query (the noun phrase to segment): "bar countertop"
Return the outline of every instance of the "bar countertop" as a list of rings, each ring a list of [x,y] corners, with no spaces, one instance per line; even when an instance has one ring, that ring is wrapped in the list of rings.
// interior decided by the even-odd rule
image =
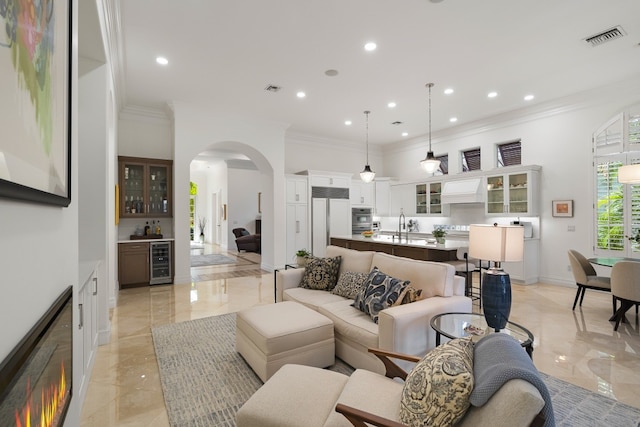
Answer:
[[[353,234],[355,235],[341,236],[332,236],[332,238],[340,239],[363,242],[398,245],[447,251],[456,250],[461,247],[468,247],[468,239],[464,239],[462,236],[458,239],[454,238],[450,238],[446,239],[444,244],[431,243],[431,238],[424,238],[409,236],[408,241],[403,235],[402,239],[398,239],[397,236],[382,234],[375,234],[371,237],[366,237],[359,234]]]

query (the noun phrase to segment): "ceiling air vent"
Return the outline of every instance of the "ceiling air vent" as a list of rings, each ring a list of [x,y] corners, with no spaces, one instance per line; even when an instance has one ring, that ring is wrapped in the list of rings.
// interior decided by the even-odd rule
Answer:
[[[626,35],[625,31],[620,26],[615,27],[595,35],[588,37],[583,40],[593,47],[598,46],[606,42],[622,37]]]
[[[283,88],[282,87],[275,85],[270,84],[265,87],[264,90],[270,92],[274,92],[274,93],[279,91]]]

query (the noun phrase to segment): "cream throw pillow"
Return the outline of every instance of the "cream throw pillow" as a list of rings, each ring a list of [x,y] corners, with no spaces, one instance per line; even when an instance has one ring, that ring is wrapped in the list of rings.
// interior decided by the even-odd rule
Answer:
[[[400,421],[405,424],[412,427],[433,426],[452,426],[464,416],[470,404],[469,398],[474,386],[473,367],[473,344],[470,338],[466,337],[452,340],[434,349],[425,355],[409,374],[406,379],[401,398]]]

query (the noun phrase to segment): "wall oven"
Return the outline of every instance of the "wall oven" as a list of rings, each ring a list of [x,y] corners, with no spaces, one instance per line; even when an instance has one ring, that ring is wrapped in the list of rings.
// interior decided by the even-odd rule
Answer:
[[[352,208],[352,234],[359,234],[364,231],[372,230],[372,208]]]

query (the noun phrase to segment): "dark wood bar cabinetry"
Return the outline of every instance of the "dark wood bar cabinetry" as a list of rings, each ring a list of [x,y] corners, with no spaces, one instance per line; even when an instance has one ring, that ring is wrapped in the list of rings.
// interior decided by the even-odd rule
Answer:
[[[150,251],[148,242],[125,243],[118,245],[119,259],[118,267],[119,283],[121,289],[125,288],[143,286],[149,285],[150,277]]]
[[[331,237],[331,244],[333,245],[363,251],[370,251],[383,252],[389,254],[418,260],[435,261],[439,262],[444,261],[455,260],[457,248],[435,247],[437,248],[414,245],[389,242],[380,242],[372,240],[365,240],[341,238]]]

